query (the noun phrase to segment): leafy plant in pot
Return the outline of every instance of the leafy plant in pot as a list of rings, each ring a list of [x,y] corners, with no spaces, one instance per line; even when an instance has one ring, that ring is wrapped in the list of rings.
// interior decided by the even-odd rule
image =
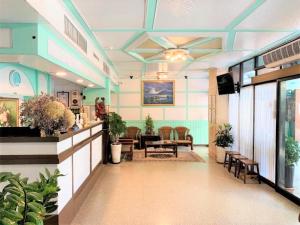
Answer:
[[[122,146],[120,142],[119,144],[119,138],[121,134],[125,132],[126,126],[126,122],[122,120],[122,117],[116,113],[114,112],[110,112],[109,115],[108,120],[109,118],[109,131],[111,139],[111,145],[112,159],[113,163],[119,163],[121,158],[121,148]]]
[[[216,160],[218,163],[223,163],[224,161],[225,153],[225,149],[232,146],[234,140],[232,134],[231,135],[232,126],[229,124],[224,124],[219,126],[216,135],[216,140],[214,141],[216,146],[217,146],[217,152],[216,150],[217,155]]]
[[[152,135],[153,134],[154,126],[153,120],[149,114],[146,116],[145,123],[145,131],[146,129],[145,133],[148,135]]]
[[[299,160],[300,158],[300,150],[299,143],[292,137],[289,136],[285,138],[285,187],[288,188],[293,188],[294,175],[295,165]]]

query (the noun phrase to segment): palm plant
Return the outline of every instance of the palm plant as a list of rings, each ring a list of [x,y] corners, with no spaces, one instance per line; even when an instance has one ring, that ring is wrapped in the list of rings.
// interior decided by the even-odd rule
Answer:
[[[112,113],[109,113],[109,130],[111,138],[113,144],[117,144],[119,140],[120,135],[125,132],[126,128],[126,122],[122,120],[122,117],[118,114],[114,112],[110,112]]]
[[[146,116],[145,122],[145,126],[146,134],[153,134],[154,126],[153,120],[149,114]]]

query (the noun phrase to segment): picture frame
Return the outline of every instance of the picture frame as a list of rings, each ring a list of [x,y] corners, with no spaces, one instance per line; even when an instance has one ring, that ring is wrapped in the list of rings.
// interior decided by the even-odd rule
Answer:
[[[0,96],[0,127],[18,127],[20,122],[19,107],[19,99],[17,98],[1,98]]]
[[[57,92],[57,98],[67,107],[69,107],[69,92],[59,91],[61,92]]]
[[[142,83],[142,105],[145,106],[174,106],[175,104],[175,81],[173,80],[143,80]]]

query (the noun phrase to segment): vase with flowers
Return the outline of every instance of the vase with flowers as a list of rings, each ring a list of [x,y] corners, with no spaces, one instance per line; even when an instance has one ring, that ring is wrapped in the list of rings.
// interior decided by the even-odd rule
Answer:
[[[75,122],[75,116],[72,111],[65,107],[63,103],[62,103],[54,97],[45,94],[41,94],[30,99],[21,104],[21,112],[20,114],[22,126],[28,126],[32,128],[39,128],[41,131],[41,136],[51,136],[56,135],[62,131],[66,131],[68,129],[72,127]]]

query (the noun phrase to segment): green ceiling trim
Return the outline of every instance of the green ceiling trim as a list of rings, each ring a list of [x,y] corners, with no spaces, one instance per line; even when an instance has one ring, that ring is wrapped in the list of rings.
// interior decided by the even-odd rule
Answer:
[[[96,29],[91,29],[91,31],[96,33],[101,32],[135,32],[146,31],[146,29],[144,28],[135,28],[137,29],[129,28],[106,28],[100,29],[94,28]]]
[[[122,50],[126,50],[130,45],[143,35],[145,34],[145,31],[141,31],[137,32],[126,42],[122,48]]]
[[[199,38],[196,40],[190,42],[179,47],[187,48],[191,48],[196,46],[200,46],[204,44],[206,44],[218,38],[213,37],[209,37],[204,39]]]
[[[77,20],[80,24],[81,26],[89,36],[93,42],[98,51],[99,51],[107,62],[112,68],[116,73],[116,69],[114,66],[112,62],[107,55],[105,51],[96,39],[89,27],[83,19],[72,2],[72,0],[63,0],[65,5],[72,14]]]
[[[267,0],[256,0],[255,2],[248,7],[237,17],[225,28],[228,30],[230,30],[234,28],[250,15],[260,6]]]
[[[236,32],[234,31],[230,31],[228,35],[226,47],[226,50],[233,50],[234,46],[235,39],[236,35]]]
[[[140,61],[140,62],[145,63],[146,63],[145,59],[140,55],[137,53],[129,51],[127,52],[128,51],[123,51],[126,53]]]
[[[162,49],[134,49],[129,51],[132,51],[130,52],[141,53],[158,53],[162,51]]]
[[[167,39],[163,37],[154,36],[149,38],[151,39],[151,40],[155,42],[161,46],[166,49],[172,48],[176,48],[178,47]]]
[[[218,49],[195,49],[193,48],[188,50],[190,51],[188,52],[193,53],[205,53],[214,52],[222,49],[216,48]]]
[[[156,12],[157,0],[147,0],[146,12],[145,25],[146,30],[149,31],[153,30],[154,23],[155,19]]]

